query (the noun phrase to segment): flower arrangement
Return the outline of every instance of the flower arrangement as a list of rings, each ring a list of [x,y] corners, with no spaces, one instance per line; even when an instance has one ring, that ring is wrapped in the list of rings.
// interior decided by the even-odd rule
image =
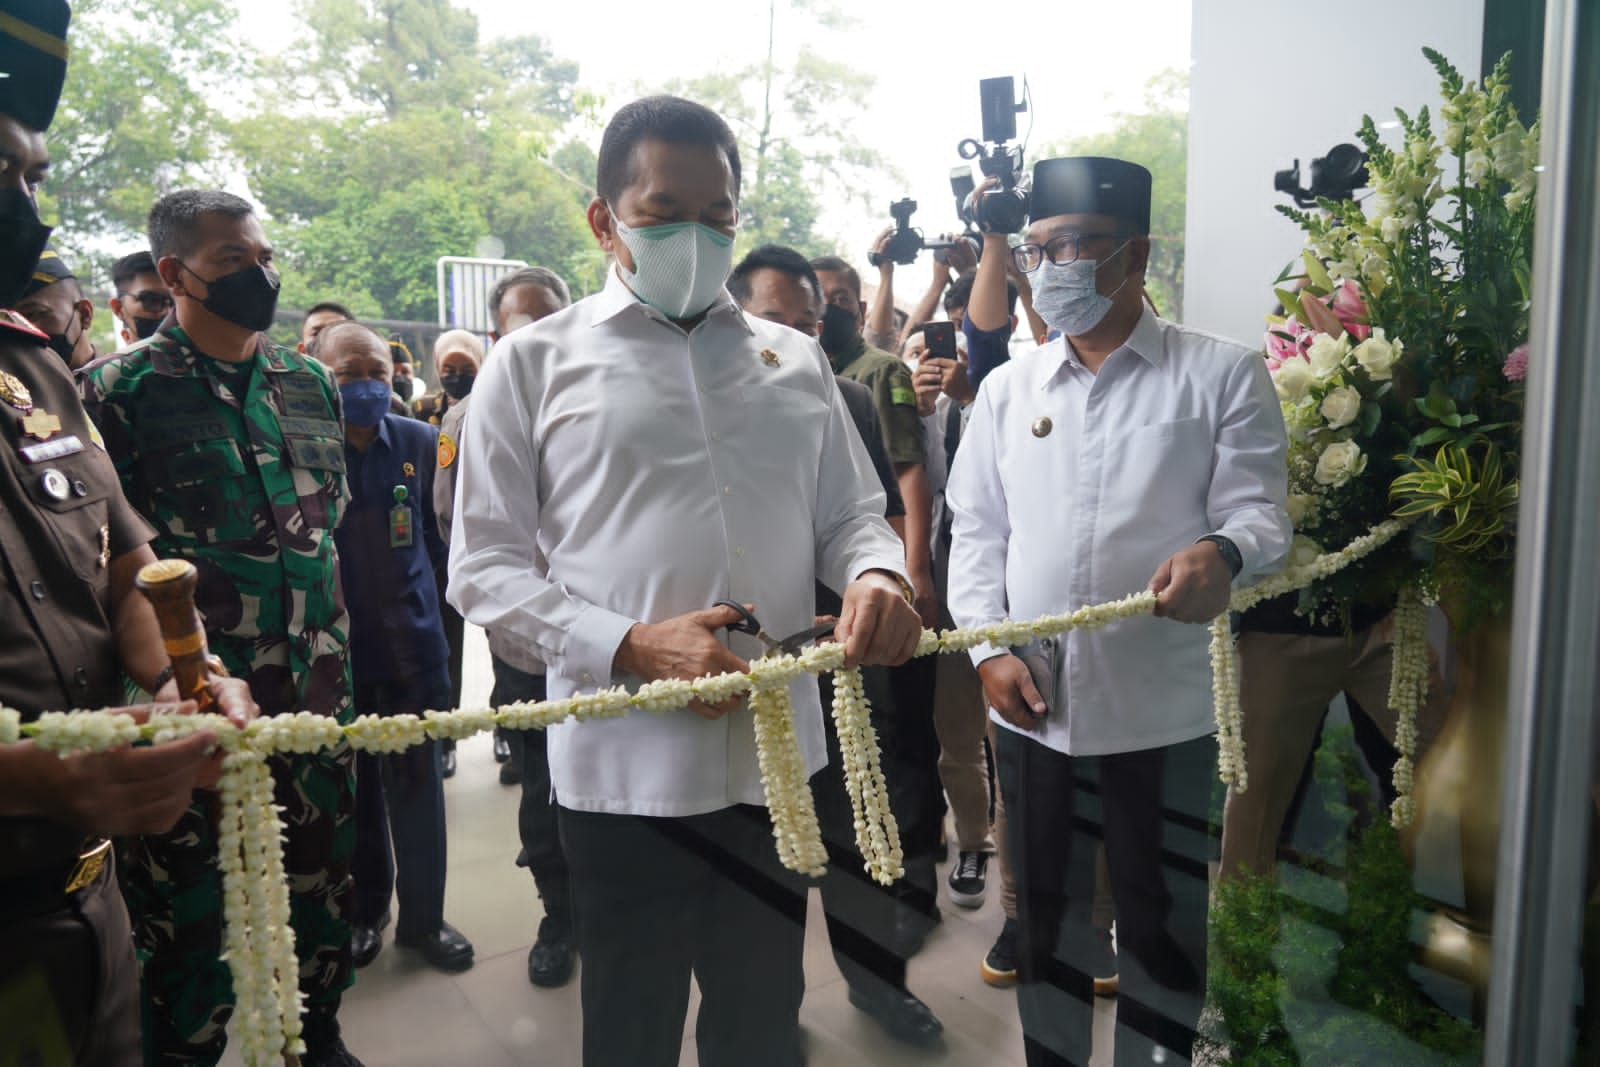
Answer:
[[[1508,56],[1479,86],[1466,80],[1441,54],[1424,48],[1441,81],[1443,133],[1437,136],[1428,111],[1396,112],[1402,143],[1386,146],[1370,116],[1360,126],[1372,193],[1364,202],[1322,200],[1315,212],[1279,207],[1308,234],[1302,273],[1279,277],[1277,293],[1285,314],[1270,320],[1266,351],[1290,433],[1290,506],[1302,558],[1351,539],[1390,516],[1414,521],[1410,540],[1302,593],[1299,610],[1315,617],[1363,603],[1388,605],[1416,581],[1429,596],[1452,589],[1460,627],[1504,612],[1511,574],[1531,269],[1538,127],[1525,128],[1509,98]]]

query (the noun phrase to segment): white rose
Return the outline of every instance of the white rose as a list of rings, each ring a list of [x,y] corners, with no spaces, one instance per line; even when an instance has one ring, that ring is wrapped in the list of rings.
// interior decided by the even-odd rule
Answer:
[[[1360,413],[1362,401],[1359,393],[1355,388],[1348,386],[1341,386],[1330,391],[1324,398],[1320,407],[1320,412],[1327,421],[1329,429],[1337,430],[1351,424]]]
[[[1347,336],[1343,333],[1336,339],[1324,333],[1318,333],[1308,348],[1306,354],[1311,369],[1317,379],[1324,380],[1333,376],[1342,368],[1345,357],[1350,350]]]
[[[1323,554],[1322,548],[1315,542],[1305,535],[1295,534],[1291,544],[1291,549],[1287,563],[1288,567],[1298,567],[1310,564]]]
[[[1335,488],[1343,486],[1352,478],[1362,473],[1367,465],[1367,458],[1354,441],[1341,441],[1329,445],[1324,451],[1318,461],[1314,475],[1315,481],[1319,484]]]
[[[1272,375],[1274,385],[1281,401],[1290,404],[1296,404],[1303,399],[1313,380],[1313,375],[1310,364],[1301,358],[1293,357],[1282,363]]]
[[[1392,368],[1403,352],[1404,348],[1403,342],[1388,340],[1382,328],[1375,328],[1369,338],[1356,347],[1354,354],[1356,360],[1374,382],[1390,380],[1393,375]]]
[[[1288,495],[1286,502],[1286,509],[1292,525],[1298,527],[1312,512],[1316,503],[1316,498],[1310,494],[1293,493]]]

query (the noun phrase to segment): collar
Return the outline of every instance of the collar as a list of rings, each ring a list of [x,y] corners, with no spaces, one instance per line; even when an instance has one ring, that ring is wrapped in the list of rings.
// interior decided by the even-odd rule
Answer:
[[[201,354],[182,327],[173,322],[133,348],[148,348],[152,372],[171,377],[193,376],[196,372],[197,357]],[[257,361],[263,370],[274,373],[286,373],[291,370],[280,351],[262,334],[258,334],[256,344]]]
[[[866,352],[867,346],[864,336],[858,333],[849,346],[837,355],[828,355],[829,362],[835,374],[840,374],[860,358]]]
[[[1145,303],[1141,308],[1141,314],[1127,338],[1107,356],[1107,362],[1119,352],[1127,351],[1143,359],[1153,367],[1162,367],[1166,360],[1166,343],[1161,321]],[[1068,339],[1058,331],[1053,331],[1055,335],[1046,345],[1059,345],[1060,353],[1053,369],[1045,378],[1046,385],[1064,368],[1083,369],[1083,365],[1077,356]]]
[[[675,321],[637,297],[620,277],[620,265],[614,263],[607,273],[605,285],[599,293],[590,298],[590,325],[595,328],[625,313],[637,314],[681,329]],[[718,318],[730,318],[747,334],[754,333],[743,312],[724,288],[705,313],[704,321],[708,322]]]

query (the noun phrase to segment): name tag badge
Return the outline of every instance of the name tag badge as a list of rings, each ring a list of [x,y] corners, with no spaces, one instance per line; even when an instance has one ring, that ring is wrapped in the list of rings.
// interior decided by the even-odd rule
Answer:
[[[405,502],[408,492],[405,486],[395,486],[394,493],[395,506],[389,511],[389,542],[391,548],[411,547],[414,543],[414,532],[411,513]]]
[[[85,446],[76,435],[68,434],[54,439],[19,447],[18,452],[27,463],[34,464],[60,459],[83,451]]]

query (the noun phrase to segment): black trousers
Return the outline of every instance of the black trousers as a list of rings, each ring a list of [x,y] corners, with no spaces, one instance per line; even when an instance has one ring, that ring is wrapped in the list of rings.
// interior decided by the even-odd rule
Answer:
[[[1009,729],[996,729],[996,765],[1005,805],[1008,853],[1014,866],[1021,933],[1017,995],[1029,1067],[1088,1064],[1091,1050],[1093,1014],[1092,964],[1103,952],[1092,923],[1097,845],[1104,841],[1116,914],[1120,986],[1115,1041],[1115,1064],[1150,1064],[1158,1046],[1167,1050],[1166,1062],[1188,1062],[1202,1005],[1200,992],[1179,992],[1156,985],[1140,962],[1169,934],[1199,974],[1204,976],[1209,861],[1216,846],[1208,815],[1216,749],[1210,737],[1162,748],[1093,757],[1069,757]]]
[[[128,914],[117,885],[114,857],[110,856],[95,881],[72,896],[68,905],[57,911],[21,919],[0,916],[0,1012],[9,1021],[0,1033],[0,1061],[97,1067],[139,1067],[145,1061],[141,1041],[139,978]]]
[[[907,873],[897,889],[904,906],[921,915],[933,916],[937,910],[937,877],[935,867],[946,806],[938,766],[941,751],[934,719],[936,658],[928,655],[892,668],[869,668],[863,673],[867,695],[875,710],[887,708],[889,714],[873,717],[878,728],[884,773],[890,790],[891,807],[898,821]],[[881,683],[873,677],[882,674]]]
[[[811,781],[819,825],[828,854],[828,872],[819,885],[831,950],[843,977],[851,987],[871,991],[875,985],[886,985],[901,992],[906,989],[907,960],[894,950],[897,903],[895,888],[878,885],[867,872],[855,838],[854,815],[841,771],[842,760],[831,714],[833,691],[831,674],[819,678],[829,762]],[[879,730],[888,711],[875,706],[871,717]]]
[[[569,866],[576,909],[578,950],[582,958],[583,1067],[677,1067],[680,1055],[692,973],[703,995],[695,1029],[700,1067],[798,1067],[803,1064],[798,1015],[805,986],[802,961],[806,881],[779,865],[765,808],[738,806],[703,815],[669,818],[589,813],[558,808],[561,838]]]
[[[521,792],[518,811],[518,827],[521,849],[516,863],[532,873],[547,916],[563,932],[571,928],[571,904],[567,865],[559,838],[556,807],[553,797],[545,730],[505,731],[513,759],[522,771]],[[496,657],[492,657],[494,684],[490,703],[497,708],[511,703],[543,701],[547,697],[546,676],[523,671]]]

